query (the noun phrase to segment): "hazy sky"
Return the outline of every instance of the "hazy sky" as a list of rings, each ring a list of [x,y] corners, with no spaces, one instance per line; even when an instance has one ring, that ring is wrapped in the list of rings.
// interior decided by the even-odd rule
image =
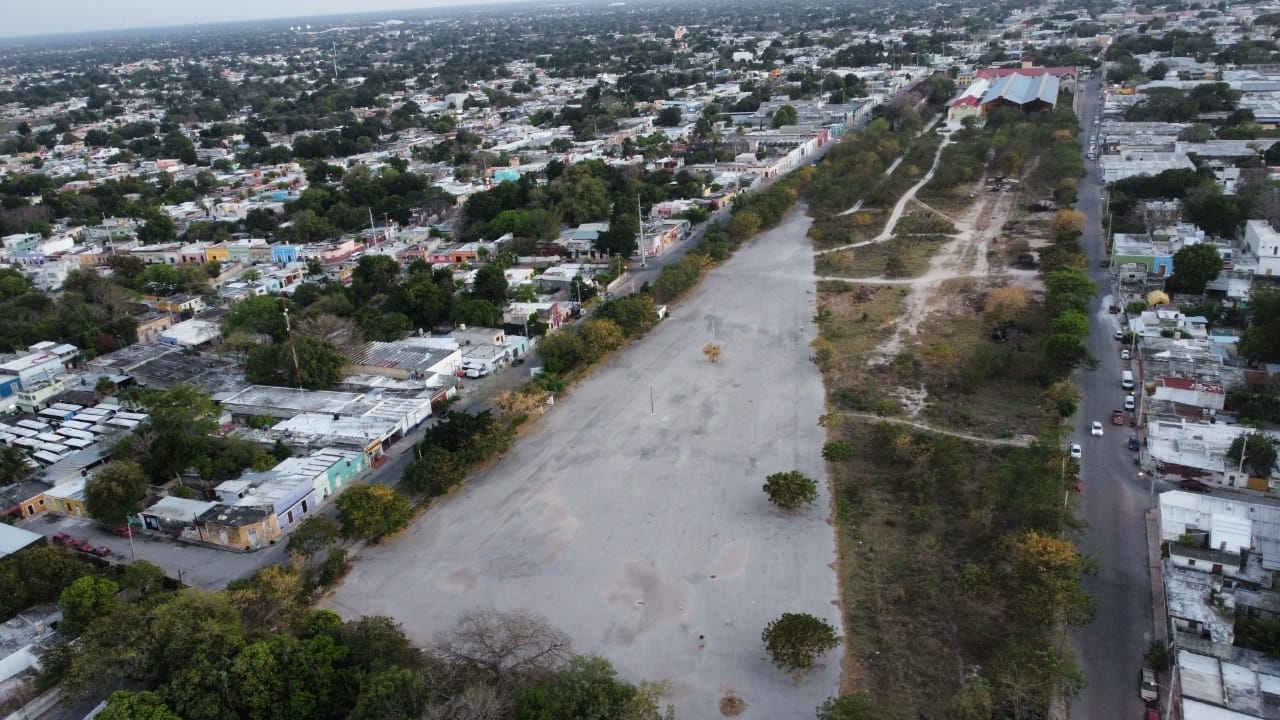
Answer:
[[[167,26],[257,19],[323,15],[348,12],[366,12],[406,10],[435,6],[481,4],[472,0],[119,0],[54,0],[48,4],[37,2],[21,2],[5,3],[4,22],[0,24],[0,37],[7,37],[143,27]]]

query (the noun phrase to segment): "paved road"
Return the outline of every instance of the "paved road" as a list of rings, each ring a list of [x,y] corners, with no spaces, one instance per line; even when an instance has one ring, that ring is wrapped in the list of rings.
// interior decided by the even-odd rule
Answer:
[[[1089,352],[1100,361],[1096,370],[1080,370],[1077,378],[1083,397],[1080,410],[1074,420],[1074,440],[1083,446],[1081,513],[1088,526],[1080,543],[1081,550],[1098,558],[1098,576],[1086,580],[1085,587],[1099,602],[1095,622],[1071,634],[1088,686],[1071,705],[1072,718],[1141,718],[1143,707],[1137,688],[1138,675],[1151,634],[1151,595],[1147,569],[1144,511],[1149,507],[1150,482],[1135,476],[1138,470],[1126,445],[1131,428],[1110,425],[1111,410],[1121,408],[1125,392],[1120,388],[1120,373],[1129,363],[1120,361],[1120,345],[1111,337],[1118,320],[1107,312],[1109,275],[1098,265],[1105,255],[1101,221],[1101,203],[1094,163],[1089,162],[1089,175],[1080,182],[1077,208],[1086,215],[1084,242],[1092,278],[1100,284],[1100,295],[1092,304],[1092,331],[1088,343]],[[1098,79],[1090,82],[1081,99],[1082,141],[1086,149],[1097,105]],[[1089,425],[1094,419],[1104,422],[1104,437],[1090,437]]]
[[[781,612],[801,610],[840,623],[829,497],[792,517],[771,507],[760,490],[766,474],[796,468],[824,483],[821,377],[809,358],[815,297],[807,219],[798,211],[739,250],[641,342],[623,350],[568,395],[497,466],[473,476],[458,495],[444,499],[400,538],[360,550],[360,560],[329,604],[346,617],[382,613],[398,619],[415,642],[425,641],[465,609],[479,606],[536,611],[572,634],[577,650],[602,654],[615,663],[626,680],[668,680],[679,718],[720,718],[719,701],[730,692],[746,701],[745,718],[811,717],[814,707],[838,690],[840,652],[831,651],[821,667],[798,683],[771,666],[759,641],[762,628]],[[715,341],[724,347],[720,362],[712,365],[700,352],[705,343]]]

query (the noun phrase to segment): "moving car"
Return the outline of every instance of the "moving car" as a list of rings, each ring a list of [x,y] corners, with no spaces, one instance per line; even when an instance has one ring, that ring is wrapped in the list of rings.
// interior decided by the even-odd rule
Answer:
[[[1125,417],[1123,411],[1119,410],[1113,410],[1111,417],[1111,423],[1118,426],[1125,424]]]
[[[1118,327],[1113,334],[1114,339],[1118,340],[1122,340],[1124,337],[1124,331]]]
[[[1073,443],[1070,446],[1069,454],[1071,458],[1076,459],[1081,459],[1082,455],[1082,448],[1079,444]]]
[[[1154,671],[1148,668],[1142,668],[1140,676],[1140,694],[1143,700],[1148,703],[1155,703],[1158,698],[1158,687],[1156,683]]]
[[[1179,485],[1180,489],[1192,492],[1203,493],[1207,493],[1211,491],[1211,487],[1204,482],[1190,478],[1180,480]]]
[[[1091,425],[1091,435],[1096,436],[1103,436],[1103,424],[1099,421],[1093,421]],[[1123,417],[1122,420],[1123,423]]]

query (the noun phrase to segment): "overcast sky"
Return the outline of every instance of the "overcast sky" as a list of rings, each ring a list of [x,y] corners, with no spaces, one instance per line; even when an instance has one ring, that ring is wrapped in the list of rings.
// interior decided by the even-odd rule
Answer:
[[[324,15],[348,12],[366,12],[406,10],[435,6],[481,4],[473,0],[223,0],[186,2],[182,0],[53,0],[49,2],[5,2],[4,23],[0,24],[0,37],[9,37],[145,27],[184,25],[258,19]]]

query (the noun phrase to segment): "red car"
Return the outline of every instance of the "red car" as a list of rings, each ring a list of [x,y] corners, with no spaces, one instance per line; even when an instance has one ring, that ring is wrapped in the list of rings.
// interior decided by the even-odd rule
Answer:
[[[133,533],[130,525],[122,525],[110,528],[110,532],[115,535],[126,538],[131,537]]]
[[[1125,418],[1123,412],[1120,410],[1113,410],[1112,414],[1111,419],[1112,424],[1117,426],[1125,424]]]
[[[57,532],[52,538],[54,543],[57,544],[72,546],[74,547],[78,546],[78,541],[71,536],[63,532]]]

